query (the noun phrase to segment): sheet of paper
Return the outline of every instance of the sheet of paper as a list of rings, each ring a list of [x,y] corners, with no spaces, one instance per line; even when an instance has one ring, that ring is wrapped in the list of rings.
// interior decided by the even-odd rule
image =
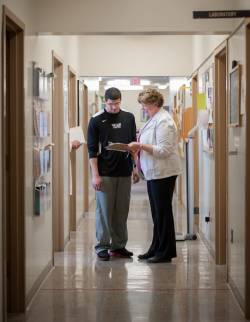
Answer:
[[[70,128],[69,133],[70,142],[77,141],[79,141],[81,144],[86,143],[84,136],[83,131],[81,127],[82,126],[76,126],[78,127],[74,127]]]

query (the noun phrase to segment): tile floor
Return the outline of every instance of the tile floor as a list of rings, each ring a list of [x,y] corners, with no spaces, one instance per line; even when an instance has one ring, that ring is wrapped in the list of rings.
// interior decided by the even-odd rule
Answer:
[[[92,212],[82,221],[78,231],[67,246],[64,253],[57,253],[55,260],[56,265],[33,302],[26,315],[11,318],[10,321],[41,322],[76,322],[80,321],[89,322],[161,322],[166,321],[187,322],[198,322],[226,321],[228,322],[245,321],[241,311],[226,283],[225,267],[216,266],[206,247],[200,240],[192,241],[181,241],[177,242],[178,257],[172,263],[150,264],[138,261],[136,255],[146,250],[151,238],[151,232],[152,228],[145,186],[141,184],[133,187],[131,206],[128,223],[129,235],[128,249],[133,251],[135,255],[132,259],[113,259],[108,262],[97,261],[93,246],[95,242],[94,213]],[[176,215],[178,229],[184,229],[185,221],[181,213],[181,208],[177,206],[178,217]]]

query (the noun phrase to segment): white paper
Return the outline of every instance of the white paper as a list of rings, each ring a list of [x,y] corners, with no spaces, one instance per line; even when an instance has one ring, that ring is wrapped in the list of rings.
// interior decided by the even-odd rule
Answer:
[[[78,127],[74,127],[70,128],[69,132],[69,136],[70,142],[71,143],[74,141],[79,141],[80,143],[81,144],[86,143],[84,136],[83,131],[81,127],[82,126],[76,126]]]

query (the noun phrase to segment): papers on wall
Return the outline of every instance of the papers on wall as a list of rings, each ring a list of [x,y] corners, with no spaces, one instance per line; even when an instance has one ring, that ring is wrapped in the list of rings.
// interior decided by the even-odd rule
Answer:
[[[46,175],[50,170],[51,166],[51,147],[43,149],[38,148],[34,148],[34,176],[37,177]]]
[[[198,110],[205,110],[206,108],[206,94],[204,93],[198,93],[197,98],[197,104]]]
[[[35,135],[42,138],[43,137],[47,137],[49,134],[49,116],[48,112],[43,111],[39,111],[35,110],[34,113],[35,113],[34,118],[34,125]]]

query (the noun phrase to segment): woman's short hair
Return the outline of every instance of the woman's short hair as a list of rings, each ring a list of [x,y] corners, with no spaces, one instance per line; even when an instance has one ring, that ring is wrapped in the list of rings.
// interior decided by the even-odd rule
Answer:
[[[139,103],[142,104],[154,104],[158,106],[159,108],[163,106],[164,102],[164,100],[163,96],[160,92],[155,89],[151,88],[148,88],[139,93],[138,100]]]

